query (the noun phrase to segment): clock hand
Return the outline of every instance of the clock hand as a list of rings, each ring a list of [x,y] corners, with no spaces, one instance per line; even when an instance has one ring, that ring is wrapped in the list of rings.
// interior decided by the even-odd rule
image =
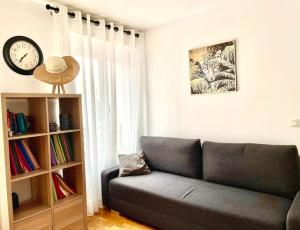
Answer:
[[[26,54],[22,56],[19,62],[19,63],[23,61],[22,60],[29,54],[27,52]]]

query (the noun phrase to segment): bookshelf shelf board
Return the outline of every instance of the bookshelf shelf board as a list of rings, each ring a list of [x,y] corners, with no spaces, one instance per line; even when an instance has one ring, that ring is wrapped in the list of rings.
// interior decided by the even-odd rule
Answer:
[[[19,174],[12,176],[11,177],[11,182],[13,183],[18,181],[27,179],[37,176],[41,175],[46,174],[50,171],[42,169],[38,169],[27,173]]]
[[[67,133],[80,132],[80,129],[72,129],[70,130],[61,130],[53,132],[50,132],[50,135],[61,134]]]
[[[82,162],[76,161],[72,162],[69,162],[67,163],[54,166],[53,165],[51,170],[52,172],[62,169],[64,169],[77,166],[80,165],[82,165]]]
[[[72,195],[68,197],[58,200],[55,202],[54,202],[53,206],[56,207],[62,205],[64,205],[68,202],[70,202],[83,197],[84,196],[79,194],[75,194],[73,195]]]
[[[25,219],[42,213],[47,211],[51,209],[51,208],[45,205],[44,205],[37,202],[31,201],[20,205],[20,206],[18,209],[14,210],[14,223],[20,222],[21,221]]]
[[[47,136],[49,134],[45,133],[29,133],[31,134],[26,134],[16,135],[9,137],[8,136],[8,140],[14,140],[23,139],[37,137],[43,136]]]

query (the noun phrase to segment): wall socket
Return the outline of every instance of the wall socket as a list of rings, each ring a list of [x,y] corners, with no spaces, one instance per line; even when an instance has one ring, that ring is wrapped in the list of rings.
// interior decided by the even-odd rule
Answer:
[[[293,119],[295,120],[290,120],[289,123],[289,127],[300,127],[300,120],[298,119]]]

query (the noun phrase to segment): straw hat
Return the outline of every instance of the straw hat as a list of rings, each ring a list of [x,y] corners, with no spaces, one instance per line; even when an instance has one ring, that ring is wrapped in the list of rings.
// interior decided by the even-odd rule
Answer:
[[[74,58],[70,56],[66,56],[62,57],[52,56],[54,57],[49,57],[45,62],[45,64],[38,66],[35,70],[33,74],[35,78],[41,81],[54,85],[62,85],[70,82],[75,79],[79,72],[80,68],[78,63]]]

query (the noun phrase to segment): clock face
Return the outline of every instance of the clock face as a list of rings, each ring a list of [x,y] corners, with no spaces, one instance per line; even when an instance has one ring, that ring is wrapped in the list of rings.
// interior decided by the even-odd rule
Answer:
[[[25,41],[18,41],[14,43],[13,43],[11,47],[10,48],[9,54],[13,63],[18,67],[21,69],[25,70],[29,70],[33,69],[38,65],[39,61],[39,57],[37,49],[31,44]]]
[[[34,41],[29,38],[22,36],[17,36],[9,39],[5,44],[3,50],[3,54],[5,61],[10,68],[14,71],[20,74],[25,75],[32,75],[35,68],[43,63],[43,56],[42,52],[40,48]]]

